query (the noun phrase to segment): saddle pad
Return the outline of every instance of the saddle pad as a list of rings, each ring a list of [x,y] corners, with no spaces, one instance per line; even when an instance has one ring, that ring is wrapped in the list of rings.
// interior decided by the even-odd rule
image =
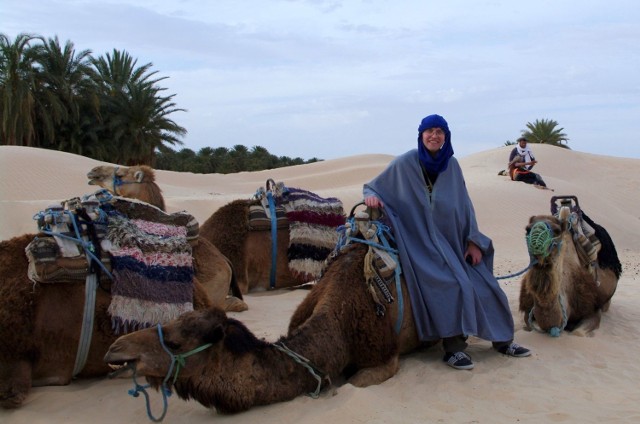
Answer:
[[[259,204],[249,206],[249,230],[254,231],[266,231],[271,230],[271,218],[266,213],[264,207],[260,204]],[[288,229],[289,223],[285,209],[283,206],[275,206],[276,216],[276,224],[278,229]]]

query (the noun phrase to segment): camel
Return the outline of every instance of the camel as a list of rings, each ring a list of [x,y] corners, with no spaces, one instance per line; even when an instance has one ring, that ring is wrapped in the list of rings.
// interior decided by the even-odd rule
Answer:
[[[411,305],[403,277],[400,286],[404,300],[400,302],[394,283],[388,287],[395,300],[382,316],[378,315],[364,276],[363,268],[368,248],[362,244],[353,244],[344,248],[329,264],[324,273],[297,308],[290,321],[287,334],[274,343],[258,339],[239,321],[229,317],[219,308],[187,313],[162,327],[134,332],[119,338],[109,349],[103,360],[115,366],[130,365],[138,376],[144,376],[153,387],[159,388],[178,353],[183,354],[185,361],[176,376],[173,388],[181,399],[193,399],[221,414],[237,413],[255,406],[290,400],[302,394],[317,393],[338,377],[347,377],[347,382],[359,387],[379,384],[395,375],[399,368],[399,355],[426,346],[418,341]],[[399,332],[394,327],[400,311],[402,320]],[[193,353],[199,346],[204,350]],[[173,352],[171,358],[165,348]],[[404,305],[398,312],[398,304]]]
[[[27,276],[28,261],[25,252],[26,247],[34,238],[35,234],[26,234],[0,242],[0,341],[0,405],[5,408],[17,408],[23,403],[32,387],[69,384],[72,380],[77,349],[79,345],[85,299],[85,283],[77,281],[50,283],[33,283]],[[111,300],[108,279],[96,290],[95,313],[92,338],[86,364],[76,377],[86,378],[106,375],[111,370],[103,361],[104,354],[117,337],[112,328],[111,318],[107,310]],[[195,310],[213,306],[203,286],[194,277],[194,291],[193,306]]]
[[[277,243],[276,254],[275,287],[270,287],[270,276],[272,264],[272,240],[270,231],[249,231],[247,220],[240,217],[248,217],[250,205],[260,204],[258,200],[238,199],[223,206],[213,213],[200,227],[200,239],[204,238],[217,247],[231,262],[241,293],[246,293],[266,290],[270,288],[287,288],[301,285],[301,279],[290,270],[288,252],[290,241],[290,228],[278,228],[276,235]],[[99,185],[121,196],[137,198],[151,203],[159,207],[164,204],[161,192],[154,180],[154,174],[151,168],[144,166],[125,168],[104,165],[95,168],[88,173],[89,184]]]
[[[599,327],[602,313],[608,310],[622,270],[613,242],[605,229],[594,223],[584,212],[579,211],[582,219],[595,230],[595,236],[601,244],[596,263],[590,265],[584,254],[574,242],[577,215],[573,214],[569,206],[562,206],[557,217],[553,215],[539,215],[531,217],[526,228],[529,247],[534,263],[522,278],[519,302],[519,309],[523,314],[525,329],[530,330],[536,326],[542,331],[558,337],[563,329],[576,335],[592,336],[594,330]],[[535,238],[542,247],[535,249]]]
[[[199,237],[198,244],[193,250],[193,254],[198,266],[199,278],[214,304],[219,305],[228,311],[239,312],[249,309],[244,301],[236,280],[231,263],[220,251],[217,247],[204,237]],[[140,200],[155,206],[161,210],[166,211],[164,199],[161,190],[155,180],[155,173],[153,169],[144,165],[140,166],[122,167],[107,165],[101,165],[93,168],[87,175],[89,185],[97,185],[118,196]],[[231,289],[232,295],[227,296]]]

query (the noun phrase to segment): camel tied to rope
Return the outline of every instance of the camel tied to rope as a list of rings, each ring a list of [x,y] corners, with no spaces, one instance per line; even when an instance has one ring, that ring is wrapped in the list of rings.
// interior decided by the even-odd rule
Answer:
[[[125,335],[116,341],[105,356],[105,362],[119,366],[126,364],[135,369],[136,376],[145,377],[154,388],[173,389],[183,400],[193,399],[221,413],[237,413],[255,406],[290,400],[300,395],[312,393],[316,395],[339,377],[346,377],[347,382],[359,387],[379,384],[395,375],[399,368],[399,356],[423,346],[418,340],[410,301],[392,302],[381,315],[371,293],[371,285],[365,273],[370,246],[363,243],[351,243],[340,249],[331,259],[324,273],[297,308],[290,321],[287,335],[273,343],[256,338],[243,324],[216,308],[185,314],[159,329],[148,329]],[[388,290],[393,299],[409,298],[403,277],[397,285],[389,283]],[[182,358],[179,370],[174,367],[178,358]],[[400,315],[400,326],[396,327]]]
[[[602,313],[608,310],[622,270],[614,244],[606,230],[592,221],[579,207],[573,208],[565,205],[560,208],[556,215],[540,215],[531,217],[526,228],[528,245],[533,264],[522,278],[519,305],[527,330],[538,329],[557,337],[564,330],[580,335],[592,336],[594,330],[599,327]],[[578,227],[585,224],[594,230],[594,244],[590,243]]]
[[[20,407],[27,397],[32,387],[66,385],[74,378],[93,378],[106,375],[111,370],[103,360],[105,352],[118,336],[114,331],[112,317],[108,310],[112,300],[108,279],[95,290],[95,307],[90,341],[85,364],[74,377],[83,323],[83,315],[86,303],[85,282],[71,279],[58,281],[54,283],[35,283],[28,278],[29,262],[24,252],[37,234],[25,234],[0,243],[0,341],[0,406],[10,409]],[[197,310],[214,306],[196,275],[193,280],[193,308]]]
[[[213,303],[228,311],[239,312],[249,309],[244,301],[229,259],[213,244],[205,237],[199,236],[197,245],[192,249],[197,273]],[[166,211],[164,198],[161,190],[155,180],[155,173],[153,169],[144,165],[139,166],[123,167],[108,165],[102,165],[93,168],[87,175],[89,185],[97,185],[117,196],[139,200],[155,206],[161,210]]]

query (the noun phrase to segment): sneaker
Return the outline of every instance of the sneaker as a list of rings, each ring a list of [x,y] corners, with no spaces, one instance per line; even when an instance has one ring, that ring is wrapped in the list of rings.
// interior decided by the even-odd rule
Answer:
[[[463,370],[469,370],[473,369],[474,365],[472,361],[470,356],[464,352],[457,352],[453,353],[446,353],[442,360],[448,365],[456,369]]]
[[[531,355],[531,351],[528,349],[517,344],[512,342],[511,344],[500,347],[497,351],[503,354],[514,357],[526,357]]]

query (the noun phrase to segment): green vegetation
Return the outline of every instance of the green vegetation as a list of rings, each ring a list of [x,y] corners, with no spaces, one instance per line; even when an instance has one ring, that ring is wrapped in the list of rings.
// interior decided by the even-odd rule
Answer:
[[[62,46],[57,38],[47,39],[40,36],[22,33],[12,40],[4,34],[0,34],[0,144],[46,148],[82,155],[98,160],[125,165],[145,164],[161,169],[205,173],[224,173],[268,169],[318,161],[316,158],[306,161],[271,155],[264,147],[255,146],[251,150],[238,144],[232,148],[203,148],[197,154],[188,148],[176,151],[171,147],[183,145],[181,139],[188,131],[169,117],[175,112],[186,112],[174,103],[175,94],[167,95],[159,83],[167,77],[157,77],[157,71],[151,71],[152,63],[137,66],[137,60],[124,51],[115,50],[102,56],[93,57],[90,50],[77,51],[69,40]]]
[[[569,149],[568,142],[569,139],[566,134],[562,132],[565,128],[557,128],[559,124],[557,121],[549,119],[550,120],[540,119],[542,120],[537,120],[533,123],[528,122],[526,125],[527,129],[522,131],[521,136],[523,136],[531,143],[548,144]],[[516,142],[507,141],[504,145],[514,145]]]

